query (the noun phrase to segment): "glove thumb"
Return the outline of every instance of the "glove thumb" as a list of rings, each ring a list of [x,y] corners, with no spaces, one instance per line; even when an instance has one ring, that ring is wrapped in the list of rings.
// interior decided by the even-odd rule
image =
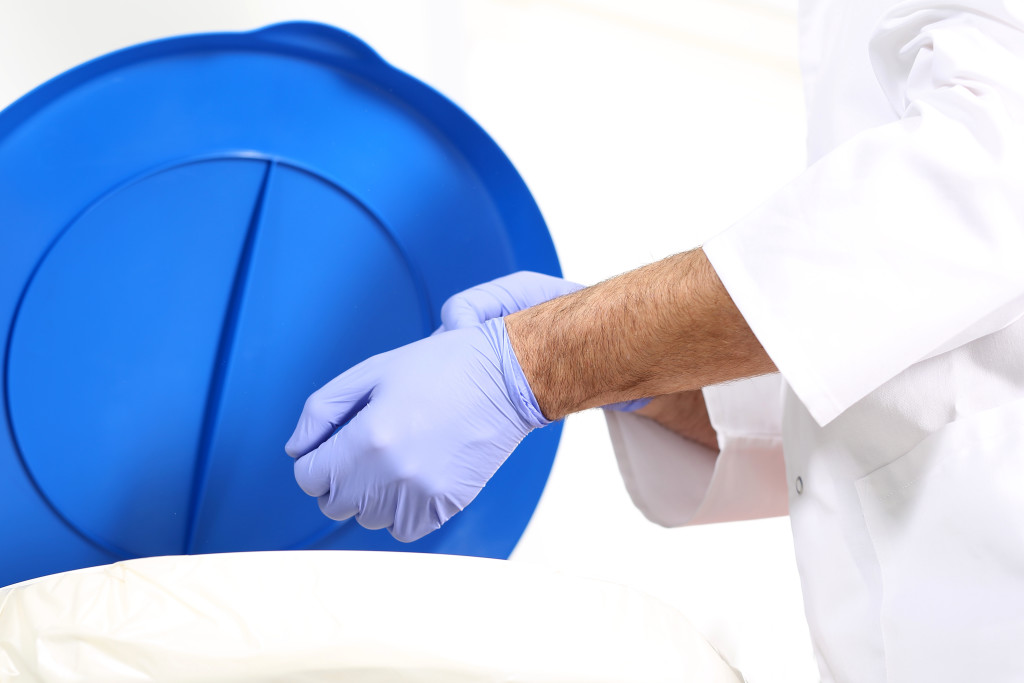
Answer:
[[[314,450],[329,438],[338,428],[346,423],[366,406],[375,385],[373,369],[378,357],[373,357],[343,373],[309,396],[305,403],[297,424],[285,447],[287,454],[294,458],[300,457]]]

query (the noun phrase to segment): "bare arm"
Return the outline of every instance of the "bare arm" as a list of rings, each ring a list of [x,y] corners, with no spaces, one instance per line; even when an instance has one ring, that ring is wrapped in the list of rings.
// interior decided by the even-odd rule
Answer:
[[[554,420],[576,411],[645,396],[658,396],[696,390],[710,384],[772,372],[776,369],[739,312],[701,249],[676,255],[580,291],[510,315],[505,319],[509,338],[544,416]],[[652,410],[667,408],[669,401],[662,398]]]
[[[662,426],[685,438],[717,451],[718,447],[717,433],[711,423],[702,391],[698,389],[655,397],[651,402],[633,413],[653,420]]]

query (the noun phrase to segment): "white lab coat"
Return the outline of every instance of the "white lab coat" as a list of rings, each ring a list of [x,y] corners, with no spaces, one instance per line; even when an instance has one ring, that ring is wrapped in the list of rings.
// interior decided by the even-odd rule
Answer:
[[[809,117],[809,169],[747,218],[710,240],[704,248],[722,281],[782,374],[704,390],[711,418],[719,433],[720,455],[685,441],[641,417],[608,411],[608,423],[627,488],[638,506],[657,523],[677,525],[782,514],[789,510],[811,632],[823,681],[927,683],[1024,680],[1024,400],[1024,1],[945,2],[866,0],[806,0],[801,10],[802,58]]]

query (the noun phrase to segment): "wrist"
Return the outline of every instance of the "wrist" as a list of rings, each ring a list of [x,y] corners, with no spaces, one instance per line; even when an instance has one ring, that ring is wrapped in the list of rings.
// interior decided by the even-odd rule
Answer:
[[[539,404],[510,340],[505,319],[499,317],[487,321],[483,326],[490,340],[497,357],[508,398],[525,425],[532,429],[545,426],[552,421],[546,417]]]
[[[501,320],[512,357],[516,360],[515,364],[525,386],[529,389],[532,400],[542,418],[550,422],[565,417],[554,412],[550,403],[550,394],[541,375],[535,355],[530,347],[527,318],[529,309],[524,310],[506,316]]]

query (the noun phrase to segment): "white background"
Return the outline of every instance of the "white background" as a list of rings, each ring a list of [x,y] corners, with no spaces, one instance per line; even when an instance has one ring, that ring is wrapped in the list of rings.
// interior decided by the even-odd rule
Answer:
[[[796,52],[796,0],[400,0],[350,2],[322,0],[0,0],[0,106],[77,63],[120,47],[180,33],[248,29],[287,19],[311,19],[334,24],[364,39],[391,63],[432,85],[460,105],[497,140],[529,185],[548,222],[567,278],[589,284],[697,244],[739,218],[800,171],[803,164],[803,112]],[[752,683],[814,681],[817,677],[803,613],[787,518],[670,530],[651,525],[632,506],[622,486],[600,411],[570,417],[552,474],[539,507],[513,558],[636,586],[679,608]]]

